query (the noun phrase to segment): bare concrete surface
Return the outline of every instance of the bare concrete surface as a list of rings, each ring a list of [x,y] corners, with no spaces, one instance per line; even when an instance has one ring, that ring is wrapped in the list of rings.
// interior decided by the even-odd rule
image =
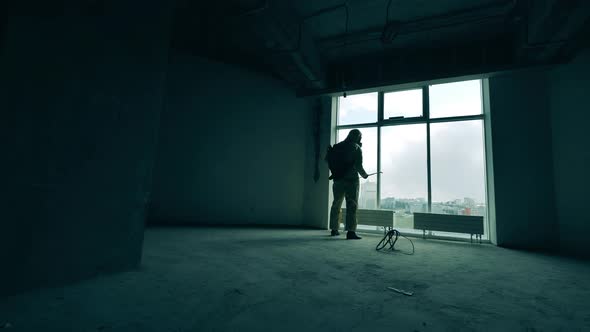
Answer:
[[[8,331],[335,331],[590,331],[590,263],[571,259],[468,243],[413,239],[416,249],[414,256],[399,252],[377,253],[374,248],[380,237],[367,235],[359,242],[327,237],[327,231],[291,229],[233,228],[153,228],[146,231],[143,263],[138,270],[99,277],[68,286],[38,290],[0,299],[0,329],[9,322]],[[398,247],[406,252],[411,249],[406,239],[400,239]],[[392,287],[414,293],[409,297],[386,288]]]

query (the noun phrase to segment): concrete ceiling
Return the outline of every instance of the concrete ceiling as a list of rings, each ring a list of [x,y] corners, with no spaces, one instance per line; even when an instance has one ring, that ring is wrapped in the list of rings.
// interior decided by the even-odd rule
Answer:
[[[234,0],[222,2],[183,0],[178,2],[172,47],[222,61],[242,65],[272,74],[290,84],[302,94],[322,93],[362,88],[389,83],[404,83],[412,81],[490,72],[534,65],[544,65],[567,61],[578,49],[587,45],[585,35],[590,25],[590,0],[447,0],[443,1],[423,0],[339,0]]]

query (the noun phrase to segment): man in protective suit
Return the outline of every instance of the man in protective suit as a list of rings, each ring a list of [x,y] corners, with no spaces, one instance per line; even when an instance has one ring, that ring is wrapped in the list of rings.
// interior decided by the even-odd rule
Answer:
[[[362,133],[357,129],[353,129],[349,133],[345,140],[336,144],[331,148],[326,156],[332,174],[330,178],[334,180],[333,187],[333,194],[334,200],[331,208],[330,221],[331,236],[335,236],[339,235],[339,227],[341,207],[343,200],[346,199],[346,207],[347,211],[346,215],[345,228],[347,231],[347,239],[361,239],[356,233],[357,224],[356,213],[358,207],[359,185],[360,187],[358,174],[365,179],[369,176],[364,169],[362,163],[363,158],[362,155],[361,145]]]

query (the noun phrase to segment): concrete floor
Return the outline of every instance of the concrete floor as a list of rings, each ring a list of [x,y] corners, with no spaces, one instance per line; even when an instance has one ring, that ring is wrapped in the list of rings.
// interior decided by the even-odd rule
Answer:
[[[0,326],[9,321],[13,331],[349,331],[590,331],[590,264],[586,262],[477,244],[415,239],[415,255],[376,252],[374,248],[380,237],[368,236],[358,242],[326,237],[327,232],[314,230],[199,228],[157,228],[146,231],[143,262],[140,270],[104,276],[65,287],[37,290],[0,300]],[[414,292],[412,297],[387,290],[387,285]],[[400,239],[400,249],[409,249],[407,240]]]

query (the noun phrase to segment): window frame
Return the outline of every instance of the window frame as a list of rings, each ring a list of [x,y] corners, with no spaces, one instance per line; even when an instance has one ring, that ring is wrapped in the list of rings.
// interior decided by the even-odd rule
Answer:
[[[384,121],[408,120],[417,120],[425,118],[424,107],[424,96],[422,99],[422,114],[418,116],[410,117],[404,117],[399,119],[395,119],[385,118],[385,94],[392,93],[409,91],[418,90],[422,90],[422,96],[424,93],[423,87],[415,87],[411,88],[407,87],[396,89],[391,89],[380,91],[382,98],[382,103],[381,107],[382,113],[380,118],[378,115],[378,118]]]
[[[366,128],[377,128],[377,209],[380,209],[381,201],[381,188],[382,184],[380,172],[382,168],[381,161],[381,131],[383,127],[396,126],[412,124],[426,124],[427,188],[427,198],[428,212],[432,212],[432,181],[431,140],[430,125],[433,123],[481,120],[482,124],[484,140],[484,167],[485,199],[487,214],[484,226],[484,236],[487,241],[495,242],[495,230],[491,229],[495,222],[494,206],[493,193],[493,174],[489,173],[493,167],[491,163],[491,134],[488,95],[489,84],[486,77],[471,77],[467,78],[429,82],[423,82],[412,84],[405,84],[399,87],[388,87],[366,90],[351,95],[378,92],[377,122],[369,123],[339,125],[339,101],[340,95],[332,95],[333,111],[332,124],[332,143],[335,143],[336,131],[343,129]],[[479,80],[481,106],[482,114],[430,118],[430,111],[429,88],[433,85],[449,83],[455,83],[470,80]],[[384,119],[384,98],[386,93],[413,90],[422,89],[422,116],[392,119]]]
[[[379,101],[380,95],[378,92],[377,97],[377,122],[365,122],[357,124],[340,125],[336,125],[341,129],[346,129],[347,126],[352,126],[355,128],[368,127],[372,125],[376,125],[379,121],[380,117],[379,116]],[[339,119],[339,115],[338,113],[340,109],[340,98],[337,97],[335,98],[336,102],[336,121],[337,123]],[[346,97],[349,97],[357,95],[374,93],[379,91],[370,91],[368,92],[361,92],[357,93],[347,94]]]

